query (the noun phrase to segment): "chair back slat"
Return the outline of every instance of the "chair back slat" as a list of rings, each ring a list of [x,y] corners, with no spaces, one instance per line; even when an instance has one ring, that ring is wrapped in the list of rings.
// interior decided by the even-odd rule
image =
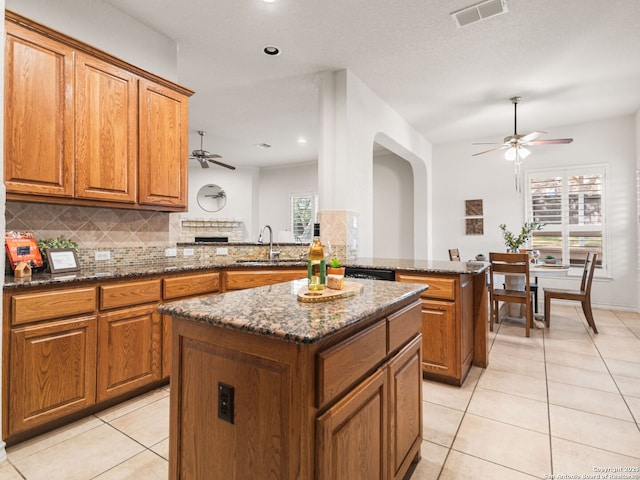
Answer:
[[[503,274],[519,274],[526,275],[527,279],[526,285],[528,291],[529,285],[528,277],[529,275],[529,256],[525,253],[490,253],[491,273],[490,278],[492,281],[494,273]]]
[[[588,252],[586,258],[580,287],[581,291],[585,291],[587,295],[590,295],[591,286],[596,265],[597,253]]]

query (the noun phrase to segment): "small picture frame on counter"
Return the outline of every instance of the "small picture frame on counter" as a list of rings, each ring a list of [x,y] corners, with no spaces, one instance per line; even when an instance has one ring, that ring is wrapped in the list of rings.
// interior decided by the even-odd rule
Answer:
[[[50,274],[60,273],[75,272],[80,271],[80,267],[77,255],[75,250],[70,248],[62,248],[56,249],[48,248],[46,252]]]

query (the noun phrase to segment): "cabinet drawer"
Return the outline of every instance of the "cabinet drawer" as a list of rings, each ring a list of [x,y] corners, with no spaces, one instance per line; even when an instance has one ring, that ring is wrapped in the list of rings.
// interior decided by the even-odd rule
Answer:
[[[352,386],[365,375],[376,367],[386,357],[386,322],[382,321],[366,329],[343,342],[328,349],[318,354],[318,393],[317,406],[320,407]]]
[[[429,288],[421,294],[421,298],[430,298],[451,300],[455,300],[455,295],[456,279],[443,277],[402,274],[397,274],[396,279],[398,281],[408,283],[413,283],[428,284]]]
[[[165,278],[163,281],[163,299],[171,299],[219,291],[219,272],[207,273]]]
[[[100,309],[102,310],[160,301],[160,295],[161,291],[159,278],[154,280],[131,282],[119,284],[100,286]]]
[[[299,279],[306,278],[307,273],[305,268],[299,268],[297,269],[264,269],[254,270],[232,271],[226,272],[226,291],[233,290],[251,288],[279,283]]]
[[[419,299],[418,301],[391,315],[387,318],[388,332],[388,351],[392,352],[400,348],[416,335],[421,332],[422,316],[422,303]]]
[[[64,290],[54,290],[36,293],[14,295],[11,300],[12,312],[11,320],[12,326],[36,321],[93,313],[96,307],[96,292],[95,287]]]

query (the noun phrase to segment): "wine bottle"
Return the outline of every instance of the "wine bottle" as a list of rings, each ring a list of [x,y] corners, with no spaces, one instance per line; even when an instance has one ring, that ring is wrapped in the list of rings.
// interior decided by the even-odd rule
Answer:
[[[313,241],[310,247],[308,255],[308,290],[324,290],[325,286],[326,266],[325,258],[323,248],[320,239],[320,227],[319,223],[314,223],[314,234]]]

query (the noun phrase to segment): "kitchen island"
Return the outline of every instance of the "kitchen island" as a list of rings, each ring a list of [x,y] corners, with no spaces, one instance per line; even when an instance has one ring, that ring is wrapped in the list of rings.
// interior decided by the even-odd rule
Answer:
[[[223,478],[324,479],[399,479],[405,476],[412,462],[419,460],[422,437],[421,312],[420,294],[427,285],[359,280],[364,289],[357,295],[332,301],[307,303],[298,300],[297,291],[307,283],[302,280],[161,305],[159,311],[173,317],[170,435],[170,478],[175,480]]]

